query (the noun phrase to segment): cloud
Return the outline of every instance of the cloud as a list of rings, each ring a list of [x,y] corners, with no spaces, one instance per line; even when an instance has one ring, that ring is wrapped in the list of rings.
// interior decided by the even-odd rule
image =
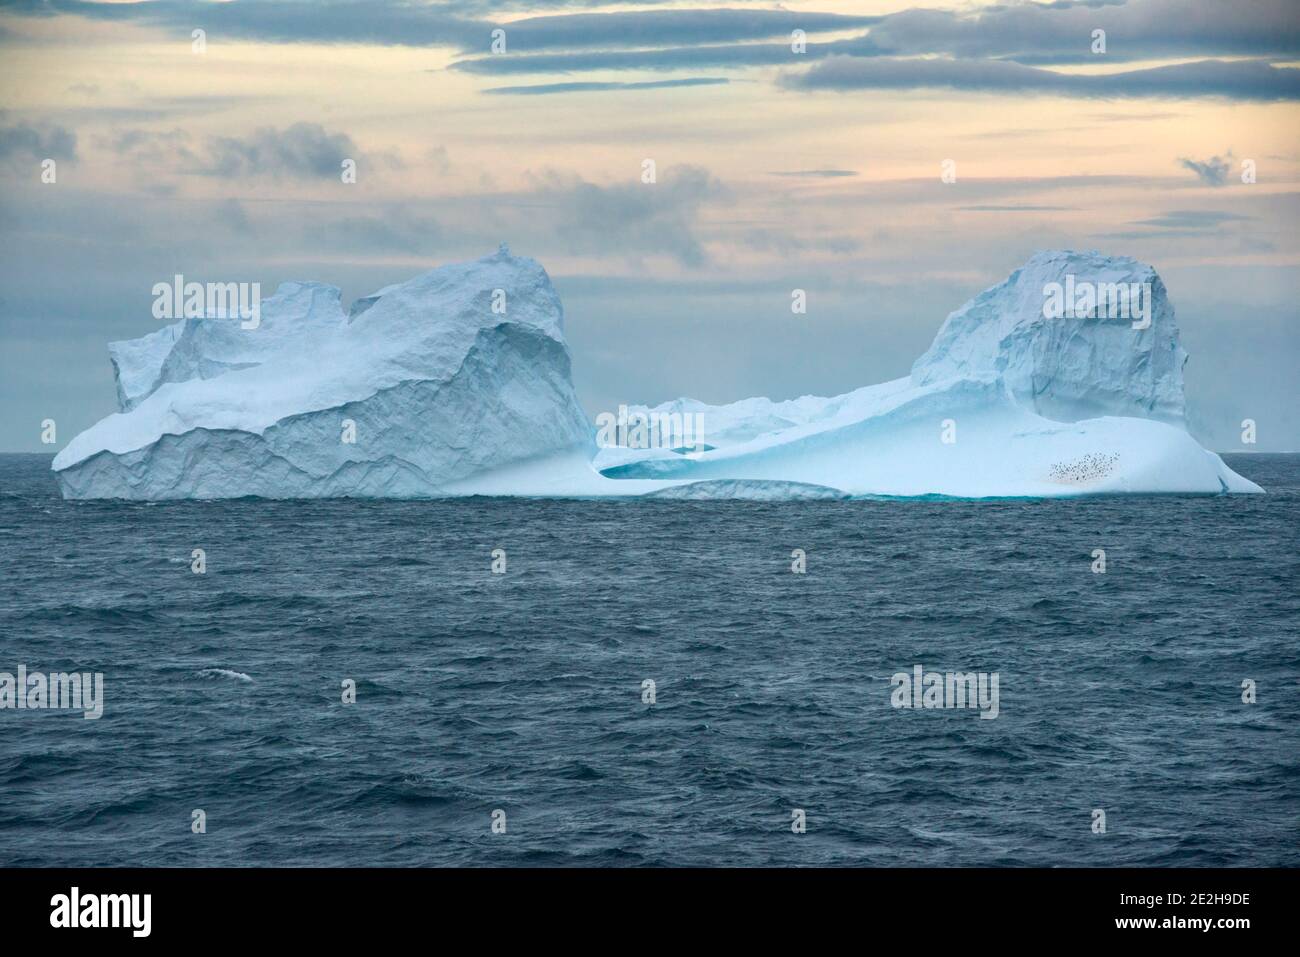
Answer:
[[[26,156],[36,160],[51,159],[68,162],[76,162],[77,137],[75,133],[61,126],[46,124],[37,125],[21,124],[0,128],[0,160]]]
[[[1219,211],[1197,210],[1175,210],[1154,218],[1137,221],[1133,225],[1147,226],[1178,230],[1210,230],[1227,222],[1246,220],[1252,218],[1244,215]]]
[[[179,129],[160,131],[137,129],[117,129],[108,136],[101,139],[102,145],[117,155],[135,162],[154,166],[165,165],[180,166],[198,163],[198,157],[190,147],[190,136],[186,131]]]
[[[328,131],[319,124],[300,122],[285,128],[261,127],[246,136],[207,136],[199,143],[184,129],[154,130],[136,128],[118,129],[96,139],[97,144],[136,166],[140,174],[156,185],[159,172],[214,177],[266,177],[277,180],[294,179],[339,178],[344,160],[398,167],[402,164],[395,154],[377,154],[365,152],[345,133]],[[448,165],[446,151],[430,148],[426,158],[444,173]]]
[[[266,175],[275,178],[322,178],[339,176],[344,159],[363,160],[362,152],[348,134],[327,132],[320,124],[300,122],[282,130],[269,127],[259,128],[247,137],[214,137],[209,140],[208,161],[198,172],[204,175],[233,177]]]
[[[745,43],[726,45],[679,46],[640,50],[593,50],[573,52],[520,55],[502,54],[460,60],[449,66],[452,70],[480,75],[496,75],[538,73],[568,73],[601,70],[671,70],[719,67],[739,68],[752,66],[785,65],[824,58],[837,53],[860,56],[874,55],[879,52],[866,36],[821,43],[808,43],[804,53],[794,54],[789,43]]]
[[[915,8],[877,17],[845,17],[811,12],[728,10],[625,11],[530,18],[507,24],[508,54],[461,60],[452,69],[481,74],[755,66],[821,60],[831,56],[943,56],[964,60],[992,60],[1034,64],[1099,63],[1211,56],[1290,58],[1300,55],[1300,14],[1293,0],[1253,0],[1249,4],[1207,3],[1203,0],[1097,0],[1044,4],[1022,0],[969,11]],[[867,33],[808,46],[804,54],[792,54],[787,33],[797,27],[808,31],[864,28]],[[1106,32],[1106,53],[1093,54],[1093,30]],[[751,43],[780,36],[786,43]]]
[[[526,50],[637,47],[740,42],[789,36],[792,31],[837,31],[879,22],[880,16],[742,8],[638,10],[534,16],[501,23],[494,17],[507,9],[566,5],[561,3],[532,2],[508,4],[468,2],[412,3],[401,0],[266,0],[235,2],[189,2],[174,0],[128,3],[107,3],[79,0],[20,0],[6,5],[11,12],[31,16],[73,15],[105,21],[131,22],[183,32],[187,43],[191,29],[202,27],[212,43],[225,36],[279,43],[330,42],[417,46],[454,46],[466,51],[489,51],[494,28],[505,28],[508,50]]]
[[[1240,100],[1276,101],[1300,99],[1300,69],[1277,67],[1258,61],[1230,61],[1208,60],[1106,74],[1067,74],[1026,66],[1011,61],[883,58],[868,60],[837,56],[817,64],[802,73],[786,73],[778,82],[794,90],[839,90],[945,88],[963,92],[1021,93],[1100,98],[1146,97],[1186,98],[1214,96]]]
[[[1021,62],[1103,62],[1116,60],[1208,55],[1289,56],[1300,52],[1300,14],[1294,0],[1252,0],[1248,3],[1208,3],[1203,0],[1133,0],[1103,4],[1061,3],[1046,5],[1022,0],[992,6],[972,12],[922,9],[909,9],[887,17],[871,31],[872,39],[893,54],[943,54],[966,58],[993,57],[1017,59]],[[1107,46],[1105,54],[1092,54],[1092,32],[1105,30]]]
[[[99,126],[105,123],[141,123],[157,121],[179,122],[230,111],[246,111],[256,106],[286,101],[286,97],[271,95],[215,95],[201,94],[178,96],[133,96],[131,106],[86,105],[76,106],[61,105],[39,111],[44,118],[76,126]],[[30,115],[39,112],[29,108],[21,112]]]
[[[1143,227],[1143,229],[1118,231],[1101,235],[1108,239],[1136,240],[1177,237],[1220,236],[1224,234],[1223,226],[1230,223],[1253,220],[1253,217],[1240,214],[1208,210],[1173,210],[1158,216],[1133,222],[1127,225]]]
[[[460,13],[467,5],[406,3],[398,0],[333,0],[305,3],[298,0],[258,0],[254,2],[187,2],[183,0],[153,0],[130,3],[108,3],[79,0],[20,0],[6,5],[9,13],[31,16],[70,15],[111,22],[128,22],[178,31],[188,45],[192,28],[206,29],[208,44],[219,43],[224,37],[278,43],[361,43],[414,46],[448,45],[465,48],[489,44],[492,25]]]
[[[1252,0],[1248,4],[1196,0],[1097,0],[1045,3],[1015,0],[974,10],[907,9],[888,15],[855,15],[776,9],[675,9],[569,13],[534,16],[503,23],[511,50],[530,50],[672,46],[685,47],[787,37],[796,28],[812,32],[870,27],[873,41],[893,54],[945,54],[961,57],[1021,58],[1040,62],[1097,59],[1090,51],[1092,30],[1105,29],[1111,60],[1206,55],[1292,56],[1300,52],[1300,13],[1292,0]],[[466,0],[414,3],[398,0],[331,0],[306,4],[296,0],[260,0],[253,2],[188,2],[177,0],[129,3],[101,3],[82,0],[17,0],[6,5],[10,13],[32,16],[74,15],[105,21],[131,22],[188,32],[197,26],[208,30],[210,41],[226,36],[280,43],[335,42],[417,46],[445,45],[486,52],[500,12],[578,5],[560,0],[517,0],[507,3]]]
[[[1224,185],[1231,168],[1231,152],[1226,159],[1216,155],[1203,162],[1181,157],[1178,161],[1180,165],[1194,173],[1203,184],[1216,187]]]
[[[542,95],[581,92],[598,92],[628,90],[643,90],[728,84],[730,80],[723,78],[686,78],[672,80],[633,82],[584,82],[580,81],[559,83],[487,88],[481,92],[488,94],[501,95]]]
[[[431,146],[424,153],[424,160],[431,165],[434,171],[440,175],[445,175],[450,171],[452,166],[449,154],[445,146]]]
[[[544,16],[517,20],[504,24],[508,52],[554,49],[683,46],[770,39],[784,37],[787,55],[791,52],[789,38],[793,30],[800,29],[807,33],[844,30],[880,22],[884,17],[779,10],[714,9],[675,9],[648,11],[623,11]]]
[[[1274,100],[1297,99],[1296,71],[1272,66],[1268,61],[1300,59],[1300,7],[1292,0],[1255,0],[1242,4],[1196,0],[1059,0],[1048,3],[1017,0],[971,9],[907,9],[887,15],[849,15],[826,12],[744,8],[620,10],[574,13],[565,8],[596,5],[594,0],[509,0],[505,5],[477,0],[413,3],[406,0],[266,0],[231,2],[164,0],[130,3],[94,3],[83,0],[16,0],[6,10],[21,16],[72,16],[158,27],[186,40],[196,26],[207,30],[210,44],[228,37],[274,43],[333,43],[452,47],[474,55],[451,64],[454,71],[493,76],[621,70],[657,71],[823,64],[823,68],[783,82],[791,87],[876,88],[945,87],[1103,97],[1158,96]],[[1216,56],[1252,61],[1210,60],[1111,75],[1070,75],[1032,68],[1032,64],[1098,63]],[[793,53],[788,37],[795,28],[813,33],[863,31],[826,42],[809,42],[804,53]],[[537,95],[588,90],[650,89],[646,86],[583,87],[554,84],[550,88],[493,90],[508,95]],[[853,69],[829,63],[838,56],[862,59],[894,58],[892,63]],[[501,22],[501,13],[557,8],[565,12]],[[506,30],[508,53],[488,55],[496,27]],[[1105,30],[1108,48],[1101,56],[1091,53],[1094,30]],[[980,71],[951,64],[983,64]],[[898,80],[906,69],[915,79]]]
[[[570,253],[606,255],[612,249],[633,258],[645,255],[665,255],[692,269],[707,264],[708,257],[695,232],[699,214],[704,205],[728,200],[729,194],[723,185],[704,168],[685,165],[664,170],[653,185],[637,181],[603,187],[576,177],[550,172],[536,178],[537,188],[528,196],[529,202],[551,208],[551,228]]]

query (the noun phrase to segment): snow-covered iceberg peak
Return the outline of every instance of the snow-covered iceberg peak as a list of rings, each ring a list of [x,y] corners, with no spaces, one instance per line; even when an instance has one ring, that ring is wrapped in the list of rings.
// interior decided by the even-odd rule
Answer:
[[[928,351],[913,364],[912,383],[920,387],[948,380],[997,375],[1017,403],[1047,418],[1067,423],[1106,415],[1142,417],[1181,425],[1184,420],[1183,367],[1188,356],[1179,344],[1176,320],[1163,283],[1153,268],[1126,257],[1108,257],[1096,252],[1048,251],[1038,253],[1003,282],[988,289],[948,316]]]
[[[434,496],[489,472],[555,456],[590,459],[593,431],[572,387],[561,303],[544,269],[533,259],[514,257],[504,245],[496,253],[476,261],[441,267],[363,298],[345,316],[337,288],[316,283],[287,283],[261,305],[261,322],[252,328],[234,318],[186,319],[134,341],[111,347],[121,410],[76,437],[53,461],[65,497],[150,499],[235,497]]]

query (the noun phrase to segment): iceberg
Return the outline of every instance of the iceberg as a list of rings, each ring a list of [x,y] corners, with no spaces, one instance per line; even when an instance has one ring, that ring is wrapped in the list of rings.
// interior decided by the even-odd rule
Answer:
[[[1151,267],[1127,258],[1063,251],[1045,251],[950,315],[908,376],[834,397],[754,398],[719,406],[686,399],[625,410],[632,419],[700,423],[693,447],[606,445],[577,400],[559,298],[542,266],[502,248],[474,262],[445,266],[357,300],[345,314],[338,289],[318,283],[288,282],[262,304],[257,328],[219,317],[183,319],[140,339],[109,345],[120,410],[74,438],[52,463],[64,497],[156,500],[254,496],[279,498],[504,495],[547,497],[643,496],[674,500],[831,500],[861,496],[1042,497],[1130,493],[1261,493],[1186,431],[1182,373],[1187,359],[1164,285]]]
[[[540,264],[501,250],[473,263],[444,267],[374,293],[343,312],[338,288],[312,283],[287,283],[262,304],[256,329],[224,318],[186,318],[139,340],[111,345],[120,409],[71,441],[53,461],[65,498],[159,499],[243,497],[414,497],[443,495],[459,481],[540,456],[572,454],[591,457],[591,427],[573,389],[560,300]]]

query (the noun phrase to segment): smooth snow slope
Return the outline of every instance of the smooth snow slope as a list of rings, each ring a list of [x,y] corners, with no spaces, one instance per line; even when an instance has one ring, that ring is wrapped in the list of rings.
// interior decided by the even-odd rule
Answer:
[[[477,262],[443,267],[357,301],[345,317],[336,288],[312,283],[288,283],[262,305],[262,326],[247,330],[231,319],[187,319],[138,340],[111,345],[121,410],[75,438],[53,462],[66,498],[165,498],[501,495],[775,499],[856,495],[1045,496],[1132,492],[1261,492],[1196,443],[1183,428],[1183,351],[1163,285],[1150,266],[1094,253],[1045,252],[949,316],[910,376],[831,398],[806,397],[781,403],[758,397],[718,407],[683,399],[633,413],[694,413],[702,419],[708,450],[687,456],[668,449],[594,448],[595,431],[574,397],[560,301],[539,263],[512,255],[505,248]],[[1044,287],[1067,278],[1085,282],[1150,284],[1150,325],[1135,329],[1128,318],[1044,318]],[[355,442],[343,441],[347,422],[355,423]]]

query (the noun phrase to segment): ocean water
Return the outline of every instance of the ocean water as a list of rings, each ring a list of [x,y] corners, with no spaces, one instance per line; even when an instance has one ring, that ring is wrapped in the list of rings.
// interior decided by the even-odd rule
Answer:
[[[0,710],[0,865],[1300,865],[1300,455],[1230,456],[1229,464],[1270,492],[1256,497],[1142,497],[1049,501],[885,501],[766,503],[540,501],[63,503],[45,456],[0,456],[0,672],[102,671],[105,709],[97,721],[68,710]],[[1000,711],[892,707],[892,674],[924,670],[998,673]],[[807,574],[791,573],[794,548],[806,550]],[[506,573],[493,575],[491,552],[506,550]],[[191,833],[194,809],[206,812],[206,833]],[[206,573],[191,571],[194,548],[206,552]],[[343,681],[356,681],[356,703],[342,703]],[[1106,550],[1106,573],[1092,572],[1095,548]],[[1255,681],[1257,702],[1242,703],[1244,679]],[[1093,809],[1105,811],[1106,833],[1093,833]],[[655,704],[642,703],[644,680],[655,681]],[[791,831],[794,810],[804,811],[806,834]]]

